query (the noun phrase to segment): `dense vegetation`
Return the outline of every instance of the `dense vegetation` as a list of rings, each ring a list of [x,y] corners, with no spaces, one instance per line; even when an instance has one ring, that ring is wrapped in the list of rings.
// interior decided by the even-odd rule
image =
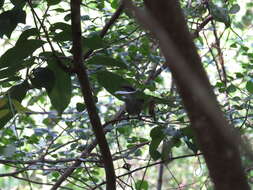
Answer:
[[[118,0],[82,0],[79,7],[79,0],[0,0],[0,94],[0,189],[107,189],[134,189],[138,190],[157,189],[224,189],[248,189],[252,182],[252,156],[251,147],[253,116],[251,101],[253,91],[252,68],[253,64],[252,35],[253,3],[249,1],[236,2],[235,0],[171,1],[171,6],[163,6],[166,1],[160,0],[156,2],[135,0],[133,6],[129,1],[124,4]],[[126,86],[138,89],[138,97],[143,101],[141,114],[127,113],[124,105],[125,97],[119,93]],[[230,181],[234,176],[238,181]],[[215,97],[220,105],[216,105]],[[188,31],[184,30],[187,23]],[[241,184],[238,188],[234,183]],[[197,48],[192,46],[192,40]]]

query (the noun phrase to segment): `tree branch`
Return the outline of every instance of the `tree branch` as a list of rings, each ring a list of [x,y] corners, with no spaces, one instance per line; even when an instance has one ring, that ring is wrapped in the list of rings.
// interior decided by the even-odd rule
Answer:
[[[80,10],[80,6],[81,0],[71,0],[71,12],[72,30],[73,46],[74,66],[74,70],[76,73],[81,87],[81,91],[85,102],[92,127],[102,155],[103,161],[105,167],[107,186],[107,190],[116,190],[116,179],[115,174],[112,157],[110,151],[100,119],[97,112],[97,109],[94,102],[92,93],[86,69],[83,64],[82,46],[81,41],[81,29]],[[74,169],[70,169],[62,175],[60,179],[56,182],[52,188],[52,190],[57,189],[62,182],[74,171]],[[74,162],[74,166],[80,165],[80,162]],[[94,146],[89,146],[92,148]]]
[[[162,160],[157,162],[147,164],[147,165],[134,169],[118,176],[115,178],[120,178],[126,176],[131,175],[131,174],[136,172],[140,170],[146,169],[146,168],[161,164],[163,164],[166,162]],[[179,159],[194,157],[202,155],[202,153],[197,153],[199,154],[193,154],[185,155],[174,157],[173,157],[170,159],[171,161]],[[101,182],[101,183],[96,186],[97,187],[92,188],[92,190],[94,190],[101,186],[105,184],[107,182]]]
[[[110,19],[103,28],[99,34],[101,38],[102,37],[103,38],[105,36],[109,29],[115,22],[121,14],[124,9],[124,6],[122,2],[116,11]],[[83,57],[84,61],[85,60],[93,53],[93,50],[89,50]]]
[[[182,99],[191,122],[191,126],[196,137],[199,145],[202,151],[212,179],[217,190],[250,190],[243,169],[238,148],[239,138],[234,133],[231,127],[225,119],[219,107],[198,54],[186,25],[178,0],[171,1],[163,0],[151,1],[153,0],[145,0],[146,11],[141,10],[132,5],[130,1],[125,0],[128,7],[132,9],[135,15],[140,22],[154,34],[159,41],[161,49],[178,87]]]

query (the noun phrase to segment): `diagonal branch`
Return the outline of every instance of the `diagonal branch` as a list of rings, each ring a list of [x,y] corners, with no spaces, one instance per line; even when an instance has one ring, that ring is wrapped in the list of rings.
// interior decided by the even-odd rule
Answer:
[[[43,20],[41,21],[38,15],[35,10],[34,11],[33,5],[31,0],[27,0],[28,4],[31,9],[31,10],[38,22],[39,22],[40,26],[45,34],[46,39],[49,45],[51,50],[53,53],[53,55],[55,58],[59,67],[67,73],[71,73],[71,72],[70,68],[66,67],[67,66],[63,64],[57,55],[56,50],[54,48],[53,44],[50,39],[49,36],[49,34],[46,28],[43,23]]]
[[[99,34],[102,39],[105,36],[109,29],[115,22],[121,14],[123,12],[124,8],[124,6],[122,2],[116,11],[112,16],[110,19],[103,28]],[[84,60],[88,58],[93,52],[93,50],[89,50],[83,57]]]
[[[92,93],[88,77],[87,71],[83,64],[82,46],[81,41],[81,29],[80,10],[80,6],[81,0],[71,0],[71,13],[72,29],[73,47],[74,65],[74,69],[76,73],[81,87],[81,91],[84,99],[85,105],[86,103],[88,113],[94,134],[95,134],[97,143],[94,143],[89,146],[91,151],[96,145],[98,143],[101,153],[103,161],[105,168],[107,185],[106,188],[108,190],[116,190],[116,179],[115,174],[112,157],[110,151],[100,119],[98,114],[96,106],[94,102]],[[62,182],[74,171],[74,169],[70,169],[62,175],[60,179],[56,182],[52,188],[52,190],[57,189]],[[75,161],[74,166],[80,165],[81,161]]]
[[[107,183],[107,189],[114,190],[116,187],[115,183],[116,183],[115,173],[112,158],[110,151],[103,129],[97,110],[96,106],[93,99],[93,95],[91,89],[88,77],[87,71],[83,64],[82,48],[81,39],[81,31],[80,8],[80,0],[71,0],[71,12],[72,30],[73,46],[74,66],[81,88],[82,94],[85,102],[92,127],[102,155],[103,161],[105,168]]]
[[[76,168],[83,162],[80,160],[76,160],[73,165],[66,170],[63,174],[57,181],[52,189],[57,189],[64,180],[74,172],[75,168]],[[120,6],[113,15],[109,21],[102,30],[100,35],[103,37],[111,26],[113,25],[122,12],[123,10],[123,5],[121,4]],[[93,142],[89,144],[89,145],[81,154],[80,158],[84,158],[88,156],[93,149],[97,146],[97,142],[95,139]],[[84,55],[84,59],[89,57],[90,53],[91,55],[93,51],[91,50]],[[107,124],[103,125],[106,126],[106,125]]]

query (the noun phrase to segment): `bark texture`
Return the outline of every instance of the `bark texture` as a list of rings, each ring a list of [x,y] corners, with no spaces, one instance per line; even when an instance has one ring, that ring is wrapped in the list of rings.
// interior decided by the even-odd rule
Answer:
[[[167,59],[167,65],[170,69],[175,80],[191,122],[191,126],[197,138],[198,143],[203,154],[216,190],[248,190],[250,189],[242,167],[240,156],[237,144],[236,137],[228,123],[222,115],[223,114],[219,109],[219,107],[205,71],[201,63],[201,61],[187,26],[178,1],[176,0],[144,0],[145,4],[147,10],[169,37],[172,41],[175,48],[180,54],[194,74],[194,77],[203,84],[204,89],[209,96],[209,101],[217,108],[213,111],[219,116],[220,120],[215,120],[199,102],[194,95],[194,91],[199,90],[193,88],[185,81],[184,77],[176,65],[177,63]]]

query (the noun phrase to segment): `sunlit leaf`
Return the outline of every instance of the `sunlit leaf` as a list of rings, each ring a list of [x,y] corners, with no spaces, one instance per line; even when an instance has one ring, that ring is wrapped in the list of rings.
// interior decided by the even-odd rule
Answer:
[[[16,100],[12,100],[12,102],[13,106],[18,113],[26,113],[27,112],[31,113],[34,111],[28,110],[30,109],[23,107],[25,106],[22,106],[20,102]]]
[[[115,9],[118,8],[119,4],[119,0],[113,0],[111,3],[111,7]]]
[[[135,184],[135,186],[136,190],[148,190],[149,186],[147,181],[145,180],[138,180]]]
[[[248,81],[246,84],[246,89],[247,89],[249,93],[253,94],[253,81]]]

